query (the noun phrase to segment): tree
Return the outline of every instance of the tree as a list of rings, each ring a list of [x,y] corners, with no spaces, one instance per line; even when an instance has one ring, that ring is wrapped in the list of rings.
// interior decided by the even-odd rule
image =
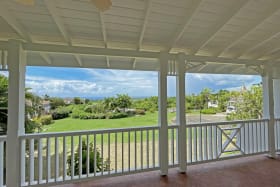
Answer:
[[[108,98],[104,98],[103,102],[104,108],[108,111],[112,111],[116,109],[117,107],[117,103],[116,98],[112,97],[106,97]]]
[[[5,76],[1,75],[0,76],[0,131],[4,131],[0,133],[5,133],[7,129],[7,112],[8,98],[8,80]]]
[[[200,96],[200,108],[203,109],[207,108],[208,106],[208,102],[210,98],[211,92],[212,91],[208,88],[204,88],[200,93],[199,98]]]
[[[60,106],[65,106],[65,103],[63,99],[58,97],[51,97],[50,100],[50,105],[52,110],[53,110],[59,107]]]
[[[117,94],[116,102],[118,107],[122,109],[123,111],[127,108],[129,108],[132,104],[132,98],[126,94]]]
[[[250,90],[247,90],[239,93],[236,106],[237,109],[235,113],[230,114],[227,118],[229,119],[227,120],[236,120],[255,119],[261,119],[263,114],[262,107],[263,103],[262,98],[262,87],[258,85],[257,85],[250,87]]]
[[[74,97],[73,102],[75,102],[73,103],[77,105],[78,104],[82,104],[81,98],[77,97]]]
[[[217,95],[218,105],[219,109],[224,112],[225,112],[227,107],[228,101],[229,101],[231,97],[230,95],[230,91],[226,90],[219,90],[219,92],[215,95]]]
[[[26,89],[25,95],[26,99],[30,99],[32,104],[28,105],[26,101],[25,108],[25,133],[33,133],[36,129],[39,125],[33,121],[31,121],[29,117],[34,114],[39,112],[40,110],[38,106],[39,106],[39,97],[29,92],[29,89]],[[0,114],[0,126],[2,129],[4,134],[6,134],[7,130],[7,125],[8,109],[7,111],[8,103],[8,80],[6,76],[0,75]]]

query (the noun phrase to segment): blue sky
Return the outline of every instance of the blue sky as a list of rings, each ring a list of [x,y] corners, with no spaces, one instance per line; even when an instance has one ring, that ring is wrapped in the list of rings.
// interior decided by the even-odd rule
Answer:
[[[26,87],[32,88],[32,92],[33,92],[40,96],[47,94],[50,96],[67,97],[90,97],[92,98],[114,96],[119,93],[123,94],[127,94],[133,97],[142,97],[158,95],[158,91],[157,72],[137,71],[115,70],[96,69],[74,68],[41,67],[27,67],[26,72]],[[199,93],[204,88],[209,88],[214,92],[221,89],[238,90],[243,84],[248,87],[253,84],[261,82],[261,76],[243,75],[221,75],[199,74],[186,74],[186,94]],[[175,77],[168,77],[168,96],[175,96],[176,92],[176,84]]]
[[[82,97],[104,97],[113,96],[119,93],[123,93],[128,94],[133,97],[153,96],[158,94],[157,72],[133,71],[115,70],[71,68],[38,67],[37,67],[27,67],[26,74],[26,87],[32,88],[33,92],[41,96],[47,94],[51,96],[68,97],[73,97],[77,96]],[[186,74],[186,90],[187,94],[198,93],[204,88],[211,88],[214,92],[223,89],[230,89],[228,90],[239,89],[244,84],[247,86],[261,82],[261,78],[258,76],[253,76],[249,75],[245,76],[239,75],[220,75],[198,74]],[[175,96],[176,92],[176,86],[175,77],[168,77],[168,96]]]

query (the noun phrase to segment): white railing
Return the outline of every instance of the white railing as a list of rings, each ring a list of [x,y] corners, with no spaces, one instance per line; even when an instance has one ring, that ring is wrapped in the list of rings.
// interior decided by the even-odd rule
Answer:
[[[178,127],[180,126],[174,125],[170,125],[172,126],[168,126],[168,144],[169,142],[168,148],[169,152],[168,150],[169,156],[168,154],[169,167],[174,167],[178,166],[178,134]]]
[[[101,177],[121,175],[144,171],[159,169],[159,126],[145,127],[123,129],[97,130],[91,131],[67,132],[39,134],[28,134],[20,137],[21,141],[21,176],[22,186],[47,185],[70,182],[76,180]],[[196,124],[186,125],[186,146],[187,164],[194,164],[244,156],[264,153],[268,152],[268,120],[247,120],[245,121],[238,121]],[[169,167],[174,167],[178,166],[178,141],[185,141],[183,140],[178,140],[178,125],[168,126],[168,161]]]
[[[275,129],[274,128],[275,132],[275,145],[276,149],[275,147],[276,151],[278,151],[279,153],[280,149],[280,119],[275,119],[275,124],[274,122],[275,126],[274,125]]]
[[[6,136],[0,136],[0,187],[1,187],[5,186],[6,180],[6,174],[5,167],[6,169],[5,162],[5,157],[6,149],[5,151],[6,145]]]
[[[91,177],[96,177],[116,175],[151,170],[159,169],[158,152],[158,131],[159,127],[154,127],[147,127],[124,129],[118,129],[72,132],[37,134],[29,134],[20,137],[22,142],[21,167],[22,165],[21,176],[22,186],[29,186],[41,184],[64,183],[68,181],[85,179]]]
[[[220,160],[227,158],[231,158],[255,154],[259,154],[268,152],[268,120],[248,120],[244,121],[219,122],[213,123],[195,124],[187,125],[187,133],[187,164],[195,164],[205,162]]]

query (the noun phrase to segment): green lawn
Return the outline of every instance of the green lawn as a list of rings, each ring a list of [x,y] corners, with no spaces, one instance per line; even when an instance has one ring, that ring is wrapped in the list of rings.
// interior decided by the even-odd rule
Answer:
[[[101,129],[123,128],[135,127],[144,126],[153,126],[157,125],[158,117],[158,113],[156,112],[154,113],[146,113],[146,115],[140,116],[135,116],[126,118],[116,119],[102,119],[84,120],[68,118],[59,120],[56,120],[53,124],[45,126],[44,127],[43,132],[53,132],[74,131],[86,130]],[[175,117],[176,113],[168,113],[168,116],[169,124],[174,117]]]

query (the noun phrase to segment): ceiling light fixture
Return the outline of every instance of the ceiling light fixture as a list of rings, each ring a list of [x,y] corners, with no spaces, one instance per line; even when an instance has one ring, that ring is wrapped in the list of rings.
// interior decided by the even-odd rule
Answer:
[[[112,5],[112,4],[111,0],[91,0],[91,1],[97,8],[98,9],[103,12],[109,9]]]

